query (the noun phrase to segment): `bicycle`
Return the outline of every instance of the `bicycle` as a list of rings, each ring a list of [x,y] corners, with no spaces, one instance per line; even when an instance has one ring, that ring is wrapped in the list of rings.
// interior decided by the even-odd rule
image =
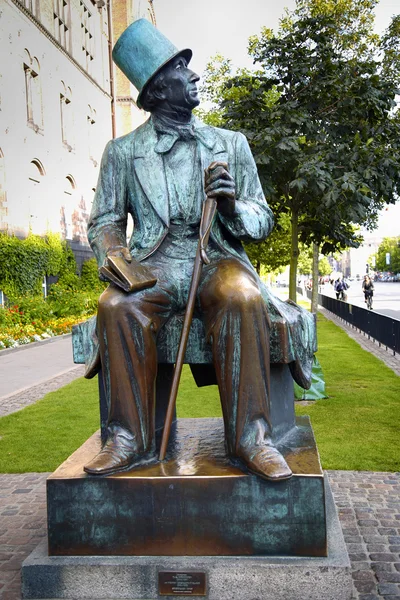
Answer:
[[[367,309],[372,310],[373,298],[373,294],[370,292],[365,292],[365,298],[367,306]]]

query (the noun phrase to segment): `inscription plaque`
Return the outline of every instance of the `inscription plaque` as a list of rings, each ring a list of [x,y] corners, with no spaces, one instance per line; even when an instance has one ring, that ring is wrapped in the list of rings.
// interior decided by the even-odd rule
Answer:
[[[206,572],[195,572],[189,571],[185,572],[169,571],[161,571],[158,573],[159,581],[159,594],[162,596],[206,596]]]

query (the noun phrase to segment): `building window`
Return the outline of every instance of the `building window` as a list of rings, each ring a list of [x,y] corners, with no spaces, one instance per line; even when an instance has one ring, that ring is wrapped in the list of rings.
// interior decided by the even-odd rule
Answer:
[[[149,8],[148,8],[150,19],[150,20],[154,26],[157,26],[156,19],[155,11],[154,9],[153,0],[148,0]]]
[[[72,95],[71,88],[67,87],[64,82],[61,82],[62,86],[60,94],[60,109],[61,127],[61,131],[62,143],[69,151],[73,151],[73,126],[72,103]]]
[[[27,9],[28,10],[37,18],[39,18],[39,11],[40,9],[39,0],[24,0],[24,4]]]
[[[97,166],[97,161],[95,158],[97,148],[96,139],[96,120],[97,116],[96,114],[96,110],[89,105],[88,104],[87,124],[88,142],[88,146],[89,158],[91,159],[95,166]]]
[[[5,175],[5,171],[4,156],[2,151],[0,147],[0,231],[3,231],[7,229],[7,217],[8,213],[7,200]]]
[[[75,181],[72,175],[68,175],[64,180],[64,187],[63,198],[60,213],[60,226],[62,239],[72,239],[73,235],[73,228],[72,217],[74,210],[74,204],[76,185]]]
[[[41,83],[39,73],[40,68],[39,63],[36,57],[31,58],[29,52],[25,49],[25,59],[23,64],[25,77],[26,103],[27,111],[27,124],[37,132],[43,130],[43,119],[42,100]]]
[[[54,33],[56,40],[68,51],[70,44],[70,29],[69,25],[70,19],[70,0],[53,0]]]
[[[86,67],[86,69],[89,73],[91,70],[91,64],[94,59],[94,41],[92,27],[93,27],[92,20],[92,16],[90,12],[83,1],[80,0],[81,29],[81,38],[82,50],[84,58],[84,64]]]
[[[84,245],[88,245],[87,234],[87,224],[89,219],[89,215],[84,198],[81,196],[78,206],[74,208],[72,215],[72,240]]]
[[[46,232],[48,223],[47,222],[47,209],[46,204],[43,200],[43,194],[44,192],[42,182],[45,175],[45,170],[41,162],[37,159],[33,159],[30,164],[30,167],[28,175],[29,180],[28,201],[28,210],[29,226],[31,231],[36,234],[42,234]]]

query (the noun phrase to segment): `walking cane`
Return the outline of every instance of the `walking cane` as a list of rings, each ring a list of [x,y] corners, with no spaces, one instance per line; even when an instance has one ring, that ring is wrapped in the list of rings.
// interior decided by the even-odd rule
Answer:
[[[199,240],[197,249],[188,300],[178,349],[173,378],[162,437],[160,453],[159,457],[160,461],[164,460],[166,453],[177,395],[179,383],[186,351],[190,328],[193,316],[194,309],[197,291],[199,284],[203,264],[209,264],[209,260],[206,254],[206,249],[217,204],[215,198],[207,196],[203,206],[200,228]]]

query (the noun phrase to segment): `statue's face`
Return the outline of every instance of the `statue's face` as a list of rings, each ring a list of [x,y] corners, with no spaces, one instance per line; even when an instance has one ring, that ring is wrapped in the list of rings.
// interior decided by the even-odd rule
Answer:
[[[198,97],[197,82],[201,78],[194,72],[188,68],[186,59],[181,56],[175,58],[166,65],[162,71],[163,81],[161,96],[164,101],[171,105],[177,106],[188,109],[194,109],[200,102]]]

